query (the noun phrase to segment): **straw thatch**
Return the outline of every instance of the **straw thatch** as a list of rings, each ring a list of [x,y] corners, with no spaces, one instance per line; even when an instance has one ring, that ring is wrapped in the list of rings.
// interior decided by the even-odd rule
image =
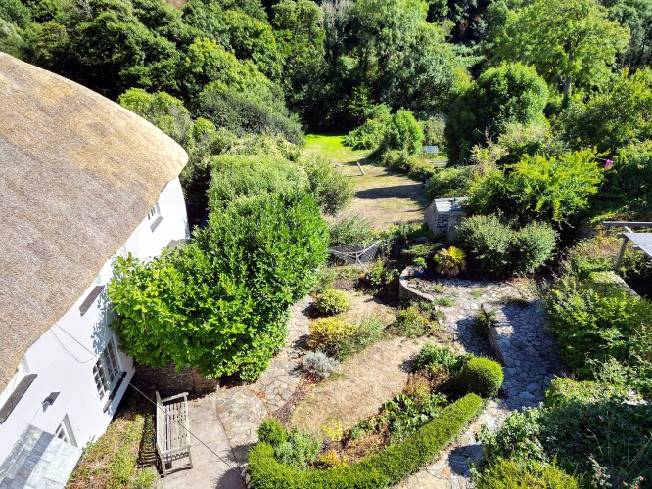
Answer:
[[[151,124],[107,99],[67,79],[0,53],[0,214],[2,245],[0,256],[0,391],[8,384],[28,347],[60,319],[90,286],[103,265],[119,249],[157,201],[164,186],[179,174],[188,159],[184,150]]]

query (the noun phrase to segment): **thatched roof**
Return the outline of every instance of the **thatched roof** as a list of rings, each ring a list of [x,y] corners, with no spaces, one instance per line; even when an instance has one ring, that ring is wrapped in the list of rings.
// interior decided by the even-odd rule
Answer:
[[[91,284],[103,265],[119,249],[157,201],[164,186],[179,174],[188,159],[184,150],[153,125],[98,94],[58,75],[32,66],[0,52],[0,215],[2,243],[0,255],[0,391],[8,384],[28,347],[60,319]]]

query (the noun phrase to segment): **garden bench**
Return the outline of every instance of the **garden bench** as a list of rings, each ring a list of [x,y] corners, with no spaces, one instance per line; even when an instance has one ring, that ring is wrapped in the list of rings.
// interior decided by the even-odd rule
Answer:
[[[158,391],[156,391],[157,410],[156,415],[156,447],[161,461],[162,473],[163,478],[170,471],[192,468],[191,444],[187,396],[187,392],[168,397],[162,399]],[[186,457],[188,458],[188,464],[174,469],[166,469],[167,465]]]

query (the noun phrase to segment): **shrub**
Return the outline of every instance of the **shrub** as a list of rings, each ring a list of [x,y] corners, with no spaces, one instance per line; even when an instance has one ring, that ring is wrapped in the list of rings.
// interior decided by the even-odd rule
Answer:
[[[301,166],[306,172],[308,178],[309,188],[320,208],[325,214],[332,215],[336,214],[346,207],[351,200],[353,195],[351,180],[337,171],[329,161],[323,158],[313,157],[302,162]]]
[[[303,369],[310,374],[321,379],[326,379],[338,368],[339,363],[336,359],[329,356],[324,351],[310,351],[303,357]]]
[[[216,211],[222,210],[229,204],[240,197],[275,194],[289,194],[308,191],[308,179],[305,172],[295,164],[284,159],[270,158],[258,155],[254,156],[238,156],[222,155],[211,159],[212,176],[208,193],[210,209]]]
[[[454,166],[442,168],[435,171],[426,186],[426,193],[430,199],[449,197],[459,197],[467,195],[470,187],[473,174],[475,170],[475,166],[471,165],[465,165],[463,166]]]
[[[496,326],[496,312],[493,310],[488,310],[482,305],[478,313],[474,319],[474,326],[477,332],[486,339],[489,335],[490,328]]]
[[[466,362],[461,369],[455,381],[457,386],[464,392],[472,392],[487,398],[493,397],[498,393],[503,381],[503,372],[501,366],[496,362],[488,358],[480,357],[470,357]]]
[[[521,229],[514,234],[510,249],[511,258],[510,265],[519,273],[532,273],[538,269],[550,257],[556,246],[557,233],[549,224],[538,222],[532,222]]]
[[[343,338],[352,335],[355,331],[355,326],[351,324],[342,316],[334,316],[311,321],[309,328],[309,345],[313,348],[323,346],[328,346],[333,345]]]
[[[391,327],[392,332],[399,335],[412,338],[422,336],[432,332],[433,328],[429,320],[421,311],[418,305],[411,305],[399,311],[395,322]]]
[[[412,245],[405,249],[401,250],[401,254],[406,257],[413,260],[418,258],[422,258],[426,260],[430,260],[436,251],[441,245],[434,243],[420,243]]]
[[[384,337],[385,324],[376,316],[372,316],[362,320],[358,326],[357,330],[351,335],[343,338],[337,343],[338,357],[342,360],[364,349],[374,343],[380,340]]]
[[[334,449],[330,449],[323,453],[318,456],[318,462],[325,467],[336,467],[348,465],[346,458],[335,450]]]
[[[415,360],[413,370],[436,376],[442,373],[449,373],[454,374],[458,373],[464,363],[464,357],[456,355],[447,347],[435,344],[426,344],[419,352]]]
[[[414,432],[420,427],[441,413],[441,411],[446,402],[446,397],[441,393],[428,394],[424,396],[409,396],[404,394],[400,394],[383,406],[380,416],[383,425],[387,425],[390,434],[390,438],[392,442],[400,441]]]
[[[380,109],[376,111],[373,117],[366,120],[363,124],[349,132],[344,139],[344,144],[356,150],[369,150],[376,149],[383,142],[389,124],[392,118],[391,114],[387,106],[382,105]]]
[[[435,145],[442,149],[446,143],[444,132],[446,123],[444,117],[440,115],[430,117],[422,122],[421,123],[424,135],[424,145]]]
[[[438,273],[446,277],[455,277],[465,270],[466,266],[466,255],[464,251],[455,246],[449,246],[449,247],[441,250],[434,256],[435,263],[435,267]]]
[[[346,312],[350,309],[350,302],[347,292],[340,290],[331,288],[322,291],[314,302],[314,306],[318,313],[324,315],[334,315]]]
[[[356,463],[328,469],[314,469],[302,470],[281,464],[275,459],[273,448],[264,443],[257,444],[249,454],[249,467],[253,487],[257,489],[321,489],[328,487],[343,489],[382,489],[396,483],[429,462],[447,445],[459,435],[467,424],[479,414],[483,407],[483,400],[476,395],[470,394],[445,407],[438,417],[423,426],[400,442],[391,445],[379,452],[368,456]]]
[[[378,289],[386,286],[392,283],[397,278],[399,274],[398,270],[386,266],[386,263],[382,260],[376,260],[366,274],[366,279],[372,289]]]
[[[327,229],[312,198],[304,194],[274,198],[267,195],[237,199],[223,211],[214,213],[205,229],[195,231],[194,242],[166,253],[160,258],[142,264],[132,257],[118,259],[115,268],[115,277],[109,285],[109,295],[118,317],[112,326],[119,336],[124,349],[140,363],[157,366],[173,363],[179,368],[195,367],[211,378],[239,373],[243,379],[255,379],[284,342],[288,307],[312,288],[316,271],[325,261],[327,250]]]
[[[370,221],[363,217],[355,215],[350,215],[339,219],[330,225],[330,242],[331,246],[351,245],[359,245],[363,246],[372,243],[376,238],[376,234]]]
[[[426,182],[433,176],[436,170],[432,162],[420,155],[411,154],[406,151],[392,150],[388,150],[378,156],[378,164],[389,168],[398,172],[404,173],[414,179]]]
[[[337,419],[330,422],[321,426],[321,430],[327,438],[329,442],[334,443],[338,443],[343,440],[344,436],[344,429],[341,420]]]
[[[589,381],[579,381],[567,378],[554,378],[545,393],[545,405],[549,407],[559,407],[574,403],[588,404],[611,399],[623,399],[627,397],[627,389],[620,386],[603,382]]]
[[[286,442],[288,439],[288,433],[284,426],[278,421],[271,418],[267,418],[262,421],[257,430],[258,440],[266,443],[274,447],[276,447],[282,443]]]
[[[485,216],[477,215],[463,219],[458,228],[459,242],[464,244],[465,249],[472,255],[479,271],[492,275],[501,275],[506,273],[509,268],[510,246],[513,239],[513,231],[502,223],[496,215]]]
[[[615,159],[614,167],[606,173],[607,180],[604,187],[609,193],[613,193],[617,198],[630,207],[643,209],[652,207],[652,140],[648,140],[641,143],[631,144],[620,149]]]
[[[293,430],[289,432],[287,440],[281,443],[273,449],[276,460],[282,464],[300,468],[305,467],[310,463],[314,462],[321,447],[321,443],[311,435],[297,430]]]
[[[575,478],[553,465],[510,459],[499,458],[493,463],[483,468],[475,480],[475,487],[479,489],[579,489],[580,485]]]
[[[543,111],[548,98],[548,90],[546,82],[539,76],[534,68],[516,63],[489,68],[473,83],[457,97],[448,113],[446,134],[449,158],[454,162],[461,162],[467,158],[472,147],[482,141],[486,134],[494,135],[500,133],[509,122],[528,123],[544,119]]]
[[[509,219],[514,219],[525,225],[534,220],[553,222],[557,225],[577,217],[580,212],[588,207],[590,196],[596,194],[603,177],[603,171],[596,162],[594,150],[584,150],[573,153],[566,153],[560,156],[525,156],[516,164],[488,172],[485,176],[476,180],[471,187],[469,206],[475,213],[486,214],[497,212],[501,213]]]
[[[497,276],[519,273],[532,273],[545,263],[555,249],[557,233],[550,225],[537,222],[532,222],[519,230],[515,230],[500,221],[498,217],[494,215],[486,216],[477,215],[464,219],[458,227],[459,240],[475,260],[475,268],[484,273]]]
[[[410,111],[399,110],[392,117],[385,134],[382,145],[383,151],[392,150],[404,151],[408,154],[416,154],[420,152],[423,145],[424,135],[421,126]]]

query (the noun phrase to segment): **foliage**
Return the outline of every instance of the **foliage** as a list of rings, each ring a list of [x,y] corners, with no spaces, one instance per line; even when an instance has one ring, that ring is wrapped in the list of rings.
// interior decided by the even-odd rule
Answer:
[[[424,135],[423,131],[419,123],[411,112],[404,110],[400,110],[394,114],[389,122],[383,138],[382,145],[383,150],[394,150],[403,151],[409,154],[415,154],[421,151],[423,145]]]
[[[501,366],[496,362],[488,358],[471,356],[463,365],[455,381],[457,386],[465,392],[472,392],[486,398],[493,397],[498,393],[503,381],[503,372]]]
[[[288,437],[288,433],[286,429],[279,421],[272,418],[267,418],[262,421],[257,430],[258,440],[274,447],[276,447],[282,443],[287,441]]]
[[[612,399],[625,399],[627,396],[627,389],[621,386],[603,382],[593,381],[579,381],[567,378],[554,378],[545,393],[545,406],[550,407],[560,407],[575,403],[586,404],[600,402]]]
[[[344,291],[332,288],[329,288],[321,292],[316,299],[313,304],[317,312],[322,315],[335,315],[347,312],[350,308],[350,302],[348,294]]]
[[[238,373],[245,379],[255,378],[284,341],[287,308],[310,289],[317,269],[326,259],[327,230],[312,199],[304,195],[273,198],[265,195],[235,200],[224,211],[213,213],[206,229],[195,231],[195,242],[167,253],[158,259],[143,264],[131,257],[117,259],[115,279],[109,284],[109,294],[118,317],[114,325],[124,349],[141,363],[157,366],[173,363],[178,367],[196,367],[206,375],[214,377]]]
[[[520,9],[506,11],[504,24],[494,28],[489,53],[494,62],[518,60],[533,66],[552,88],[560,87],[567,101],[571,95],[574,87],[584,90],[603,85],[609,79],[611,67],[615,64],[616,56],[626,48],[629,36],[627,29],[616,22],[609,20],[607,10],[595,0],[535,0],[526,4]]]
[[[378,289],[389,285],[397,279],[399,272],[394,268],[389,267],[383,260],[377,259],[368,271],[365,278],[372,289]]]
[[[330,317],[322,318],[311,321],[309,328],[309,337],[308,341],[311,348],[324,347],[336,344],[340,339],[351,335],[355,332],[356,326],[348,322],[344,316],[335,316]]]
[[[565,139],[576,147],[595,147],[601,152],[607,152],[613,156],[620,149],[629,144],[637,143],[652,138],[652,87],[652,69],[644,68],[631,73],[623,69],[606,90],[593,94],[586,103],[574,102],[562,116],[561,123]]]
[[[428,118],[426,120],[420,121],[424,135],[424,145],[437,146],[441,149],[445,147],[446,141],[444,132],[446,123],[444,118],[440,115],[436,115]]]
[[[534,462],[527,462],[515,459],[509,459],[499,458],[490,465],[483,468],[475,481],[475,486],[479,489],[579,489],[580,485],[577,479],[553,465]]]
[[[467,195],[475,167],[471,165],[466,165],[462,166],[451,166],[436,170],[428,182],[426,188],[426,193],[430,199],[449,197],[459,197]]]
[[[276,194],[288,195],[308,191],[308,179],[304,171],[295,164],[283,159],[271,158],[263,156],[240,156],[222,155],[211,159],[210,165],[212,172],[211,184],[208,193],[210,210],[217,211],[225,208],[232,202],[242,197],[249,197]]]
[[[380,340],[384,337],[385,324],[376,316],[370,316],[362,320],[353,334],[345,337],[340,340],[337,345],[337,354],[341,361],[356,353],[361,351],[372,344]]]
[[[412,338],[430,334],[433,330],[435,326],[421,310],[418,305],[411,305],[399,311],[395,322],[391,327],[391,331],[396,334]]]
[[[629,45],[626,51],[622,53],[619,60],[620,64],[632,67],[640,67],[651,64],[652,58],[652,4],[647,0],[610,0],[603,3],[608,7],[610,18],[628,27],[630,32],[630,36]]]
[[[396,171],[407,174],[411,178],[422,181],[426,181],[433,176],[436,171],[433,163],[423,156],[419,154],[412,155],[405,151],[391,150],[376,155],[378,158],[377,163]]]
[[[474,319],[474,326],[476,331],[483,337],[488,338],[489,334],[490,328],[495,326],[497,321],[496,314],[495,310],[486,309],[483,304]]]
[[[449,158],[454,162],[465,161],[469,156],[472,147],[502,132],[508,123],[520,123],[527,124],[543,120],[543,112],[548,96],[548,89],[544,80],[539,76],[534,68],[517,63],[504,65],[487,69],[479,78],[457,96],[448,114],[448,122],[446,128],[447,145]]]
[[[335,215],[347,206],[353,196],[353,191],[351,180],[337,171],[329,161],[323,158],[315,157],[304,160],[300,163],[307,175],[310,189],[322,211],[326,214],[331,215]]]
[[[319,351],[309,351],[303,359],[303,369],[308,373],[320,379],[326,379],[337,369],[339,362],[335,358],[328,356],[325,352],[317,350]]]
[[[463,250],[455,246],[450,246],[437,252],[434,258],[436,271],[445,277],[455,277],[464,271],[466,267],[466,255]]]
[[[323,453],[318,456],[318,462],[325,467],[336,467],[341,466],[348,465],[346,458],[334,449],[330,449]]]
[[[327,440],[333,443],[338,443],[342,441],[344,437],[344,429],[341,420],[337,419],[332,421],[321,426],[321,430],[326,436]]]
[[[652,456],[652,447],[649,442],[649,434],[652,427],[652,409],[649,405],[621,403],[620,399],[585,403],[573,402],[558,407],[528,409],[510,416],[496,434],[484,432],[482,438],[488,464],[500,457],[548,463],[556,462],[560,468],[578,475],[588,487],[613,486],[634,486],[642,480],[650,480],[652,470],[648,462]]]
[[[588,360],[598,361],[603,363],[612,358],[637,370],[634,383],[642,392],[651,393],[652,382],[652,304],[649,300],[633,295],[626,289],[616,283],[594,282],[568,274],[560,279],[550,291],[547,297],[547,308],[551,321],[551,328],[556,335],[560,344],[561,352],[566,362],[583,376],[591,376],[592,372]]]
[[[500,212],[509,218],[514,218],[524,225],[533,220],[550,221],[558,225],[574,218],[589,205],[589,197],[597,192],[604,173],[595,160],[595,152],[590,149],[576,152],[564,154],[558,157],[525,156],[516,164],[492,171],[472,184],[470,191],[470,206],[476,213],[485,213]]]
[[[344,140],[344,144],[358,150],[369,150],[378,148],[384,139],[389,125],[392,120],[392,116],[389,109],[386,105],[379,105],[372,117],[367,118],[361,125],[350,131]]]
[[[409,396],[405,394],[400,394],[390,401],[383,405],[380,416],[384,424],[387,424],[392,442],[403,440],[407,436],[413,433],[420,427],[437,416],[441,411],[446,402],[446,397],[442,394],[437,393],[431,394],[429,393],[425,396]]]
[[[513,235],[513,239],[511,243],[511,254],[512,256],[511,265],[517,273],[525,273],[530,274],[534,272],[549,259],[555,249],[557,234],[555,230],[548,224],[540,222],[531,222],[522,228]]]
[[[329,226],[330,232],[330,242],[331,246],[351,245],[366,245],[371,243],[376,238],[376,234],[370,221],[361,216],[355,215],[349,215],[340,218]]]
[[[321,443],[311,435],[297,430],[293,430],[288,433],[288,439],[281,443],[274,448],[274,455],[277,461],[284,465],[300,468],[305,467],[310,463],[314,462],[321,447]]]
[[[641,143],[631,144],[620,149],[615,159],[616,163],[614,168],[606,173],[606,181],[604,186],[607,191],[616,195],[630,207],[643,209],[648,208],[652,205],[652,139]]]
[[[429,462],[449,443],[459,435],[467,424],[479,414],[483,406],[483,400],[477,396],[470,394],[443,408],[439,416],[421,427],[402,441],[387,447],[380,452],[371,455],[356,463],[328,469],[317,469],[299,470],[279,463],[275,460],[273,448],[263,443],[257,444],[250,453],[249,464],[253,487],[257,489],[314,489],[326,487],[336,487],[340,489],[385,488],[397,482]]]
[[[401,254],[406,257],[411,259],[422,258],[429,260],[439,248],[441,245],[434,243],[418,243],[410,246],[401,250]]]
[[[464,357],[456,355],[447,347],[431,343],[428,343],[420,350],[415,360],[413,367],[415,371],[424,373],[429,376],[438,376],[442,374],[457,374],[464,363]]]

